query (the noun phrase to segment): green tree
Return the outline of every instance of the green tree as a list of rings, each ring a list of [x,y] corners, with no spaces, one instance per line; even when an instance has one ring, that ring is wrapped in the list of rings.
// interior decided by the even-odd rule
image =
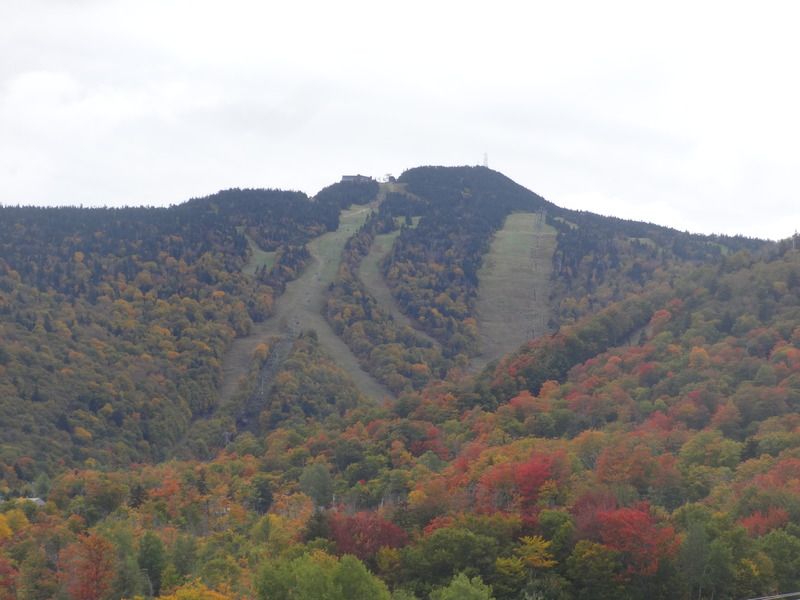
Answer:
[[[351,556],[346,556],[339,560],[323,552],[316,552],[312,554],[305,554],[292,560],[269,561],[261,570],[256,580],[256,588],[259,600],[304,600],[309,599],[342,600],[390,600],[390,595],[384,583],[369,572],[361,561]]]
[[[197,555],[197,542],[193,536],[185,535],[179,535],[175,541],[171,558],[177,572],[181,577],[186,577],[194,571]]]
[[[116,523],[104,523],[103,532],[111,541],[116,550],[116,574],[112,585],[111,598],[131,598],[140,594],[148,587],[138,564],[133,531],[129,523],[123,522]]]
[[[582,539],[576,545],[567,562],[567,573],[575,587],[576,596],[577,600],[615,600],[620,597],[621,587],[619,583],[619,575],[621,568],[618,553],[601,544]]]
[[[389,593],[385,584],[370,573],[362,562],[353,556],[345,555],[340,560],[333,574],[333,580],[339,592],[344,600],[389,600]]]
[[[139,566],[149,580],[151,591],[153,596],[158,596],[161,585],[161,576],[166,562],[164,545],[160,538],[152,531],[147,531],[140,542],[138,557]]]
[[[709,558],[709,549],[710,541],[704,523],[694,522],[690,525],[680,550],[679,561],[683,578],[690,591],[690,597],[695,598],[701,598],[704,590],[710,585]]]
[[[485,584],[479,576],[476,576],[471,579],[463,573],[459,573],[451,581],[449,585],[434,590],[430,595],[430,600],[494,600],[491,587]]]
[[[565,561],[572,547],[575,527],[572,517],[565,511],[545,509],[540,512],[539,517],[539,526],[545,538],[551,541],[551,549],[556,559],[560,562]]]
[[[762,596],[773,590],[771,586],[773,579],[773,566],[771,561],[764,553],[756,552],[752,557],[740,559],[736,565],[734,572],[735,590],[737,596],[748,598]]]
[[[56,597],[59,587],[56,577],[42,549],[34,549],[21,564],[17,581],[17,597],[21,600],[50,600]]]
[[[509,599],[518,598],[521,591],[528,579],[529,570],[520,558],[516,557],[500,557],[496,559],[495,570],[495,574],[491,581],[493,589],[497,597],[504,600]]]
[[[201,578],[204,582],[213,587],[218,587],[225,584],[229,585],[238,580],[241,575],[241,570],[235,558],[228,554],[221,554],[204,561],[200,569]]]
[[[456,573],[463,572],[468,576],[481,575],[488,578],[494,571],[497,554],[497,541],[487,536],[476,534],[469,530],[457,527],[439,528],[421,539],[417,544],[405,548],[402,553],[403,572],[410,586],[420,595],[430,592],[433,587],[446,585]]]
[[[273,501],[273,494],[270,480],[264,473],[259,473],[252,478],[250,500],[252,506],[259,514],[263,514],[267,512],[271,506]]]
[[[729,546],[721,539],[716,539],[709,544],[708,567],[708,582],[710,586],[709,592],[716,597],[723,597],[731,592],[735,573],[733,552]]]
[[[314,463],[305,467],[299,479],[300,486],[303,492],[307,494],[313,501],[315,506],[324,508],[331,504],[333,495],[333,482],[331,476],[327,467],[320,463]]]
[[[763,551],[772,560],[775,578],[779,590],[795,590],[800,589],[800,538],[796,537],[781,529],[771,531],[760,540]]]

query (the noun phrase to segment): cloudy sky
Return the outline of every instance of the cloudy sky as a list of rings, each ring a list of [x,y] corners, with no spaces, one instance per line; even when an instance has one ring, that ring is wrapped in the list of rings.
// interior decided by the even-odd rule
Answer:
[[[800,227],[800,151],[800,38],[796,31],[800,10],[796,2],[553,2],[385,1],[28,0],[0,0],[0,204],[167,205],[230,187],[281,187],[313,193],[345,174],[395,175],[412,166],[479,164],[488,152],[489,165],[559,205],[660,223],[693,231],[784,238]]]

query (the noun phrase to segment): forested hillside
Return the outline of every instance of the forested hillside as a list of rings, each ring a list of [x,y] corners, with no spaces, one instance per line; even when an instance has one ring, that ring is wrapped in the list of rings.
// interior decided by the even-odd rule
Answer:
[[[3,427],[0,457],[6,479],[31,481],[58,463],[81,464],[86,458],[119,465],[165,457],[191,420],[207,413],[215,406],[221,356],[235,336],[246,334],[254,321],[269,317],[274,294],[303,267],[305,241],[338,224],[338,204],[312,202],[302,193],[261,190],[231,190],[169,208],[89,209],[0,207],[0,370],[0,411]],[[269,272],[259,271],[254,279],[239,273],[248,256],[247,233],[265,249],[277,251],[276,266]]]
[[[448,342],[454,351],[475,352],[474,305],[478,281],[477,272],[492,236],[510,212],[542,212],[550,225],[558,230],[556,251],[553,257],[555,276],[552,304],[554,329],[642,289],[647,282],[659,277],[670,277],[674,269],[685,264],[700,264],[740,250],[756,251],[764,245],[762,241],[740,237],[694,235],[647,223],[628,221],[560,208],[498,173],[482,167],[421,167],[404,172],[399,180],[418,200],[410,211],[423,215],[418,228],[405,230],[397,243],[391,263],[386,265],[386,277],[401,304],[432,334]]]
[[[299,193],[232,191],[167,209],[85,211],[67,208],[63,219],[45,209],[0,208],[1,433],[0,598],[343,599],[692,599],[748,598],[800,589],[800,287],[800,253],[789,244],[696,235],[559,208],[485,168],[421,168],[406,172],[392,190],[335,184],[311,200]],[[538,337],[479,373],[466,376],[464,368],[476,347],[474,305],[478,269],[493,234],[511,211],[538,212],[559,232],[553,260],[552,333]],[[218,405],[219,360],[233,338],[266,317],[284,282],[301,270],[306,241],[336,226],[340,208],[383,200],[343,249],[338,277],[327,291],[324,315],[366,368],[398,394],[397,400],[368,401],[309,330],[294,338],[270,340],[257,348],[249,375],[229,404]],[[393,319],[358,278],[359,266],[376,236],[400,229],[384,268],[398,305],[438,343]],[[200,461],[185,442],[189,425],[199,431],[226,416],[237,423],[219,453]],[[269,273],[241,274],[250,250],[245,235],[280,257]]]

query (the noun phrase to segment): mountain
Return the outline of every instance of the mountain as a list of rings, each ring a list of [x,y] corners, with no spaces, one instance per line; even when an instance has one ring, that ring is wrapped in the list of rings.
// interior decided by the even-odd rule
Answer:
[[[788,243],[703,235],[561,208],[484,167],[420,167],[404,172],[395,182],[343,181],[309,196],[274,190],[231,190],[166,208],[91,209],[0,207],[0,531],[0,598],[124,598],[139,594],[175,598],[311,598],[418,598],[748,598],[797,589],[800,550],[800,254]]]

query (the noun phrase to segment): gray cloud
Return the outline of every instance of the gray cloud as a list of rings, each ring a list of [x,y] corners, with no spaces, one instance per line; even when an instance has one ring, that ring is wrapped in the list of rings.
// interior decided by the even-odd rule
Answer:
[[[420,164],[477,164],[488,151],[490,165],[559,204],[707,232],[741,233],[776,238],[790,235],[800,218],[792,190],[800,162],[795,146],[800,133],[800,85],[791,75],[800,44],[792,29],[798,10],[789,2],[760,7],[758,13],[726,3],[673,3],[658,10],[636,2],[539,4],[410,1],[396,7],[373,2],[216,3],[206,0],[9,0],[0,7],[0,203],[169,204],[231,186],[275,186],[315,192],[348,171],[380,175]]]

